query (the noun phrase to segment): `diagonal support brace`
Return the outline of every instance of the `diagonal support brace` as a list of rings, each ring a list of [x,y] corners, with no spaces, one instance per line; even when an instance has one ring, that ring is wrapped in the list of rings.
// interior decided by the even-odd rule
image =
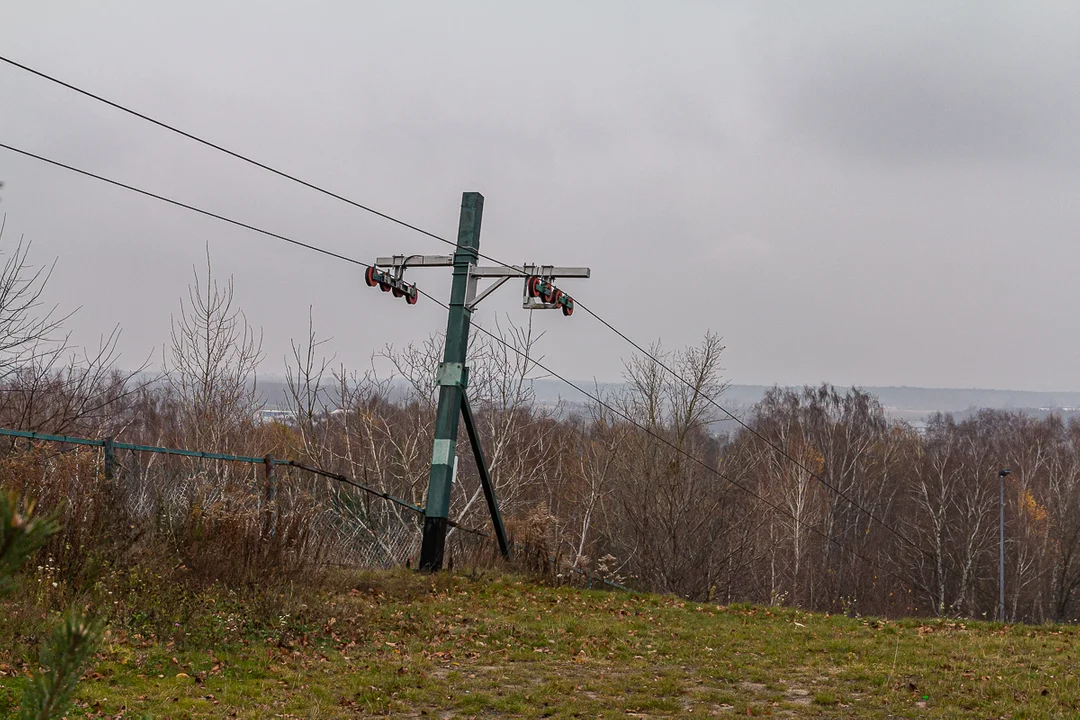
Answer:
[[[505,558],[510,559],[510,548],[495,494],[494,489],[483,454],[478,432],[468,399],[467,394],[463,392],[461,396],[461,411],[476,463],[501,554]]]

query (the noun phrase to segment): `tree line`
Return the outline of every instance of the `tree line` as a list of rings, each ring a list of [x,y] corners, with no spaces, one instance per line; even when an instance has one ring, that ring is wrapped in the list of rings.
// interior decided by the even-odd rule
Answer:
[[[559,581],[608,581],[715,603],[748,602],[863,614],[996,617],[998,574],[998,471],[1006,465],[1005,548],[1006,618],[1033,622],[1075,620],[1080,571],[1080,423],[987,409],[965,420],[936,414],[921,428],[889,419],[879,400],[864,391],[832,387],[774,388],[738,424],[723,414],[722,340],[710,332],[696,346],[670,351],[658,345],[625,361],[624,383],[585,406],[540,405],[532,394],[540,339],[528,324],[500,329],[501,342],[480,335],[470,346],[470,394],[500,504],[521,559]],[[215,281],[210,263],[197,274],[165,344],[159,373],[117,369],[115,332],[96,351],[74,354],[62,334],[64,320],[41,304],[48,272],[30,267],[21,243],[0,274],[0,426],[226,453],[296,459],[423,506],[432,446],[441,338],[378,352],[371,367],[361,371],[333,363],[312,324],[287,359],[289,422],[262,422],[257,369],[265,365],[259,336],[235,305],[232,281]],[[415,561],[421,524],[414,513],[330,479],[294,471],[281,474],[272,502],[262,490],[261,468],[220,462],[132,455],[120,457],[117,477],[105,480],[94,452],[10,440],[0,461],[0,485],[62,511],[62,529],[44,550],[68,579],[90,582],[100,567],[148,562],[149,557],[207,579],[249,581],[265,573],[304,575],[329,565],[393,566]],[[471,456],[461,451],[450,513],[462,528],[488,528],[486,507]],[[494,556],[494,540],[452,529],[449,557],[473,564]]]

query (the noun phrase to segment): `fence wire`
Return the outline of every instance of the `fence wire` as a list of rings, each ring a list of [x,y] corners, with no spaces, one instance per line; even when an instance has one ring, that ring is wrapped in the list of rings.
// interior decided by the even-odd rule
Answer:
[[[176,521],[176,516],[194,507],[221,508],[228,506],[230,493],[242,487],[247,512],[285,513],[305,500],[319,508],[307,511],[311,531],[333,539],[324,558],[332,564],[366,568],[389,568],[407,564],[419,554],[423,508],[402,499],[354,481],[344,475],[294,461],[169,448],[0,428],[0,435],[29,442],[60,445],[53,456],[79,455],[87,451],[95,452],[97,468],[108,478],[118,481],[119,496],[129,517],[167,529]]]
[[[226,509],[233,514],[263,517],[264,536],[271,539],[290,510],[304,507],[305,530],[322,538],[332,537],[321,557],[326,564],[357,568],[388,568],[410,565],[418,558],[422,542],[424,508],[343,475],[296,461],[169,448],[0,428],[0,435],[12,438],[12,449],[17,440],[61,445],[55,456],[77,456],[93,448],[98,466],[107,480],[119,480],[119,497],[129,517],[156,525],[167,534],[173,533],[182,516],[196,507]],[[497,555],[492,534],[451,520],[447,544],[449,566],[493,561]],[[573,568],[583,582],[626,591],[624,586]],[[238,488],[244,500],[235,502]],[[517,546],[528,555],[531,547]]]

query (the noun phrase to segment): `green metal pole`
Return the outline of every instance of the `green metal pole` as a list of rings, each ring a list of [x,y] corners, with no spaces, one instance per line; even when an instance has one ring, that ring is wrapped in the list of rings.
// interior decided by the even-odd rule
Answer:
[[[453,277],[443,362],[438,368],[437,379],[440,388],[433,451],[425,511],[423,537],[419,567],[421,571],[436,571],[442,568],[447,529],[454,461],[462,394],[467,382],[466,358],[471,312],[466,306],[470,267],[477,263],[484,196],[475,192],[465,192],[462,197],[457,246],[454,256]]]

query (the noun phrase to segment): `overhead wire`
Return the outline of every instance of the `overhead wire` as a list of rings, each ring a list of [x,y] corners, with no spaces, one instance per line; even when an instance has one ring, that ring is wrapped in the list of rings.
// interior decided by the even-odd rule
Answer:
[[[306,249],[365,268],[374,267],[370,264],[268,230],[155,193],[0,142],[0,147],[33,159],[178,207]],[[775,511],[795,519],[793,513],[770,501],[750,488],[708,464],[642,424],[627,414],[563,376],[477,323],[472,323],[476,330],[524,358],[528,364],[547,373],[637,428],[656,441],[670,448],[721,479],[742,490]],[[926,588],[910,579],[906,579],[828,534],[810,525],[812,532],[890,577],[928,593]],[[417,287],[417,292],[448,311],[449,305]]]
[[[0,55],[0,61],[159,127],[359,209],[448,245],[456,247],[455,242],[381,211],[213,142],[107,98],[8,57]],[[843,492],[840,488],[828,482],[740,418],[726,409],[706,393],[704,398],[735,422],[770,446],[813,478],[902,540],[925,553],[915,542]],[[251,230],[257,230],[253,226],[136,188],[8,145],[0,144],[4,148],[183,208]],[[585,304],[575,300],[576,305],[677,379],[691,387],[691,383],[654,355],[620,331]],[[355,264],[363,264],[356,260],[266,231],[259,232]],[[481,257],[506,268],[517,270],[525,277],[525,272],[510,264],[483,253],[476,253]]]
[[[333,191],[257,160],[251,157],[223,146],[112,100],[0,54],[0,61],[137,118],[168,131],[225,154],[229,156],[359,209],[452,247],[457,248],[456,242]],[[523,278],[528,275],[525,271],[513,265],[483,253],[477,252],[477,256],[503,267],[518,272]]]
[[[457,243],[386,213],[242,154],[83,88],[0,54],[0,61],[188,139],[357,208],[448,245],[456,247]],[[842,489],[827,481],[751,425],[731,412],[710,395],[703,394],[704,399],[757,438],[767,444],[815,480],[906,543],[926,553],[918,544],[845,493]],[[640,353],[693,390],[693,384],[657,357],[614,326],[585,304],[575,298],[575,305],[636,349]],[[478,251],[477,256],[506,268],[518,270],[524,277],[527,273],[508,263]],[[74,168],[3,145],[7,148],[68,169]],[[137,192],[154,197],[151,193],[128,187]],[[222,218],[206,211],[196,210],[212,217]],[[318,250],[332,256],[342,257],[328,251]],[[123,186],[115,181],[104,180],[113,184]],[[76,170],[92,177],[92,173]],[[244,224],[229,221],[245,228]],[[178,205],[182,204],[167,200]]]
[[[444,243],[457,245],[451,241],[390,215],[304,180],[300,178],[188,132],[68,82],[7,57],[0,55],[0,61],[85,96],[159,127],[281,177],[333,198],[386,220]]]
[[[905,543],[930,557],[935,556],[920,546],[916,542],[849,496],[837,486],[827,481],[751,425],[722,406],[717,400],[707,393],[701,393],[702,398],[725,414],[744,429],[779,453],[790,462],[855,508],[866,514],[871,520],[879,524]],[[575,299],[575,305],[633,347],[644,356],[692,390],[697,391],[693,383],[683,377],[653,353],[647,350],[583,303]]]
[[[171,132],[359,209],[448,245],[456,247],[458,243],[335,192],[184,130],[10,58],[0,55],[0,61],[15,67]],[[906,543],[926,553],[924,549],[900,531],[852,498],[839,487],[827,481],[755,428],[725,408],[712,396],[703,393],[704,399],[757,438],[767,444],[818,482]],[[636,349],[651,361],[693,390],[693,384],[579,300],[575,299],[575,305]],[[497,258],[478,252],[478,257],[491,261],[505,268],[517,270],[525,277],[524,271]],[[69,169],[74,168],[6,146],[6,148]],[[151,193],[128,187],[147,196],[156,197]],[[195,210],[209,216],[224,219],[212,213]],[[225,220],[242,227],[248,227],[242,223]],[[342,258],[328,251],[318,250],[326,254]],[[115,185],[125,186],[114,181],[104,180]],[[94,174],[75,170],[94,178]],[[182,203],[166,200],[182,207]]]
[[[477,330],[522,356],[529,363],[559,380],[607,410],[618,416],[658,442],[677,452],[709,472],[755,498],[774,511],[796,520],[795,514],[772,502],[745,485],[732,478],[644,425],[630,416],[599,397],[588,392],[575,383],[536,360],[528,356],[508,342],[480,325],[473,325]],[[902,583],[909,585],[924,592],[928,592],[927,588],[909,579],[904,578],[828,534],[811,525],[807,528],[813,533],[863,561],[872,567]],[[425,293],[434,302],[441,303]]]
[[[371,266],[343,255],[269,231],[241,221],[148,191],[53,159],[0,142],[0,148],[112,185],[190,211],[289,243],[336,259],[366,267]]]

